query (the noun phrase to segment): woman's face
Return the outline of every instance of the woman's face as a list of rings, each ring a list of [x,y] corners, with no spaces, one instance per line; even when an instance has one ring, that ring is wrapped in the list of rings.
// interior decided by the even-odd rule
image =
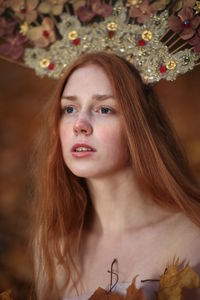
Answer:
[[[64,90],[61,100],[62,117],[61,117],[59,130],[63,157],[67,167],[77,176],[87,178],[98,178],[108,176],[125,168],[129,165],[129,153],[120,118],[120,113],[117,101],[114,97],[112,87],[106,74],[102,68],[93,64],[76,69],[69,78]],[[92,151],[86,151],[85,147],[94,149]],[[82,145],[82,148],[75,144],[86,144],[87,146]]]

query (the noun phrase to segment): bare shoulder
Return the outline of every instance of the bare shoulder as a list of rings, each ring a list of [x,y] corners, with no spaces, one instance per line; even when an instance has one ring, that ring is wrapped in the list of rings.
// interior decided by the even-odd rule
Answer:
[[[176,222],[176,228],[173,229],[176,231],[178,249],[181,255],[186,261],[189,260],[192,266],[197,266],[198,264],[199,271],[200,269],[200,226],[197,225],[193,222],[188,217],[183,214],[180,214]],[[199,272],[200,275],[200,271]]]

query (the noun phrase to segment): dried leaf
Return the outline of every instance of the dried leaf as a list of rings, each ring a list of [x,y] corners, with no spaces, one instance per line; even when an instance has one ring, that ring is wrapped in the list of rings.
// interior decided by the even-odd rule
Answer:
[[[107,300],[124,300],[124,295],[117,293],[112,292],[108,294],[107,295]]]
[[[88,300],[107,300],[107,296],[106,292],[103,288],[99,287],[92,295]]]
[[[169,4],[170,0],[157,0],[159,1],[155,1],[152,5],[152,7],[153,7],[155,11],[157,11],[165,9],[168,4]]]
[[[108,292],[102,288],[100,286],[88,300],[124,300],[124,296],[120,294],[113,292],[106,293]]]
[[[4,292],[0,294],[0,300],[13,300],[13,298],[11,296],[11,290],[8,290],[4,291]]]
[[[70,2],[69,0],[69,3],[72,3],[74,11],[77,11],[79,7],[85,6],[86,4],[86,0],[73,0]]]
[[[143,292],[141,288],[140,289],[136,289],[135,282],[137,276],[135,276],[132,281],[132,283],[127,289],[127,293],[125,299],[126,300],[144,300],[144,297]]]
[[[172,13],[174,14],[175,13],[182,9],[182,8],[187,7],[192,7],[194,6],[196,1],[194,0],[179,0],[173,7]]]
[[[135,276],[132,281],[132,283],[127,289],[127,293],[128,294],[124,295],[114,292],[107,292],[103,289],[99,287],[94,293],[88,300],[145,300],[144,295],[141,288],[139,289],[137,289],[135,285],[135,281],[137,276]],[[147,298],[146,300],[148,300]]]
[[[189,262],[183,269],[179,270],[178,269],[178,265],[179,259],[176,260],[176,262],[174,258],[173,264],[169,266],[165,272],[160,278],[160,282],[158,291],[157,300],[181,300],[182,298],[182,289],[185,288],[199,288],[200,286],[200,278],[196,272],[189,266]]]

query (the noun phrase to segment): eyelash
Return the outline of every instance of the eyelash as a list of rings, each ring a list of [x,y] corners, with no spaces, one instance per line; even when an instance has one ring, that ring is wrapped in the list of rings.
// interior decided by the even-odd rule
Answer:
[[[72,114],[70,113],[66,113],[66,110],[69,108],[75,108],[72,106],[66,106],[62,108],[62,112],[68,114]],[[113,110],[111,108],[102,106],[101,105],[100,109],[103,109],[101,108],[109,110],[109,113],[105,113],[108,114],[113,112]]]

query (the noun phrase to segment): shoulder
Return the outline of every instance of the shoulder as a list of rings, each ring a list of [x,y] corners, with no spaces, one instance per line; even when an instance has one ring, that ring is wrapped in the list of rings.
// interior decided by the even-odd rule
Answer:
[[[184,215],[181,215],[179,219],[179,223],[177,224],[179,236],[178,239],[180,243],[180,247],[181,247],[180,251],[187,261],[187,259],[188,259],[193,267],[200,264],[200,226],[197,225]]]

